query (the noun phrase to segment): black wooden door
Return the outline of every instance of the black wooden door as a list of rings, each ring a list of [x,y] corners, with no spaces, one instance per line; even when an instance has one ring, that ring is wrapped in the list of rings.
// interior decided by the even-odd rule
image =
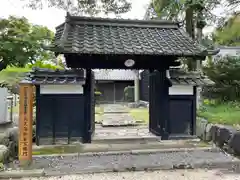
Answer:
[[[169,85],[166,76],[166,72],[164,71],[155,71],[150,74],[149,81],[149,117],[150,115],[149,121],[150,119],[149,126],[149,130],[154,134],[162,137],[162,139],[167,139],[168,137],[168,129],[169,109],[169,100],[168,91]]]
[[[179,98],[182,96],[172,96],[170,102],[170,123],[171,125],[170,130],[171,134],[175,134],[190,135],[192,134],[193,128],[192,130],[193,124],[192,125],[193,121],[193,100],[188,97],[183,98]]]
[[[55,116],[55,123],[54,121],[55,127],[55,138],[69,138],[67,139],[82,137],[83,133],[84,113],[84,96],[82,95],[61,95],[60,97],[56,98],[55,103],[56,101],[55,108],[56,108],[55,112],[57,112]]]
[[[36,142],[38,146],[40,142],[40,138],[51,138],[54,136],[53,129],[53,120],[54,116],[53,111],[54,103],[54,99],[52,96],[46,95],[39,96],[39,94],[36,95],[38,95],[36,99],[37,108],[36,111]]]
[[[36,134],[37,140],[37,144],[39,144],[41,138],[46,138],[51,139],[52,142],[55,143],[57,139],[60,139],[67,143],[70,143],[71,139],[78,139],[83,136],[84,118],[84,96],[79,94],[73,95],[75,94],[50,94],[46,95],[40,95],[37,101],[39,107],[36,114],[37,122],[36,120],[37,126],[37,130]]]

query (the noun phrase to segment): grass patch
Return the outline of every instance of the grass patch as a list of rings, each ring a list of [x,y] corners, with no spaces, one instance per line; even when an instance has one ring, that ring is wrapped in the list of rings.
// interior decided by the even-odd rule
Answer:
[[[95,106],[95,114],[103,114],[104,113],[104,109],[103,108],[99,106]]]
[[[208,147],[212,145],[207,142],[201,141],[197,142],[189,141],[190,142],[186,142],[186,144],[193,145],[197,147]]]
[[[100,124],[101,124],[102,120],[102,116],[104,112],[103,108],[99,107],[100,106],[95,106],[95,123]]]
[[[95,114],[95,123],[96,123],[100,124],[102,121],[102,115],[100,114]]]
[[[33,151],[33,155],[44,155],[59,154],[63,154],[74,153],[81,152],[82,148],[81,146],[73,145],[63,145],[61,146],[53,146],[45,147],[37,149],[34,149]]]
[[[219,124],[223,124],[236,126],[240,124],[240,104],[225,103],[227,104],[209,105],[205,105],[202,107],[200,109],[197,114],[198,114],[199,117],[202,117],[206,119],[211,123]]]
[[[147,124],[149,123],[149,109],[147,108],[133,108],[135,109],[130,109],[130,114],[134,119],[138,121],[138,120],[142,121]]]

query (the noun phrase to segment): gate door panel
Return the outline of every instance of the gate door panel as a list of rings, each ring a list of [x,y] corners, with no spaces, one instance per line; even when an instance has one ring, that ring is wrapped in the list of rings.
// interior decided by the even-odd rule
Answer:
[[[190,135],[192,134],[193,110],[193,102],[192,100],[188,98],[184,99],[177,99],[177,97],[175,98],[171,98],[170,103],[170,114],[171,134],[183,134]]]
[[[149,114],[150,118],[149,127],[150,132],[154,133],[155,135],[162,136],[162,138],[165,138],[165,136],[168,136],[168,122],[169,104],[168,87],[166,76],[166,72],[164,71],[156,71],[152,73],[151,72],[149,79]]]

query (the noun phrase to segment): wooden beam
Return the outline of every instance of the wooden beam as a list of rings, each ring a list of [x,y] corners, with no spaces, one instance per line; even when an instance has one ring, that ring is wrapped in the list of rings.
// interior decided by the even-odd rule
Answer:
[[[27,164],[31,163],[32,159],[32,135],[33,107],[33,91],[34,89],[32,84],[24,83],[20,85],[20,95],[19,118],[19,159],[20,163],[25,165],[27,162]]]

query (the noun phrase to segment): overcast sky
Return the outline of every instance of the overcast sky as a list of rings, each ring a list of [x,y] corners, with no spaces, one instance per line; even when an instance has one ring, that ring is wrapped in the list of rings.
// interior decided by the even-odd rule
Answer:
[[[55,27],[64,22],[66,14],[66,11],[57,9],[55,8],[45,8],[41,10],[33,10],[26,8],[22,8],[22,4],[20,0],[0,0],[0,17],[8,17],[9,15],[24,16],[32,23],[46,26],[50,28],[51,30],[55,30]],[[132,10],[122,16],[123,18],[136,19],[142,19],[145,13],[145,10],[150,0],[131,0],[132,2]]]
[[[55,27],[64,22],[66,13],[64,10],[60,10],[55,8],[45,8],[41,10],[33,10],[26,8],[22,8],[22,4],[20,0],[0,0],[0,17],[2,17],[6,18],[10,15],[23,16],[27,18],[32,23],[46,26],[52,30],[55,31]],[[150,0],[131,0],[132,2],[132,10],[122,16],[123,18],[134,19],[141,19],[144,17],[146,10],[147,5],[149,4]],[[213,12],[214,14],[219,15],[223,14],[226,10],[222,7],[218,7],[220,8],[216,8]],[[209,32],[213,30],[213,27],[209,27],[205,28],[204,32]]]

